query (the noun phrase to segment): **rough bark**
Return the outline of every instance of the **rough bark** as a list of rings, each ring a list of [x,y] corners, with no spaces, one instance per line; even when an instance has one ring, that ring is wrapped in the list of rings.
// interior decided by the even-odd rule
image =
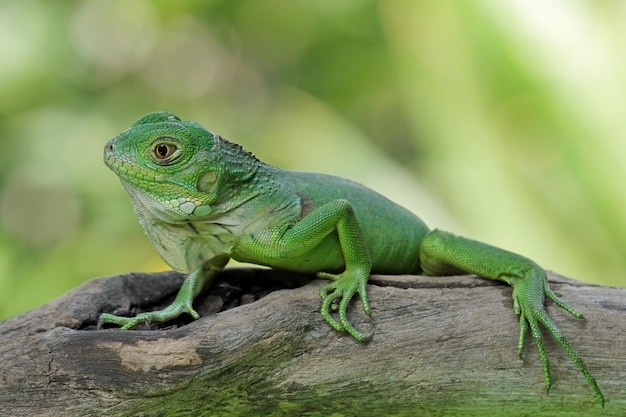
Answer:
[[[196,302],[203,317],[191,323],[187,318],[149,330],[97,329],[96,318],[102,311],[135,314],[137,310],[167,304],[183,280],[177,273],[135,274],[93,280],[44,306],[0,323],[0,416],[66,416],[333,415],[469,415],[624,416],[626,409],[626,289],[592,286],[551,274],[550,279],[555,292],[587,317],[579,321],[548,301],[549,313],[584,359],[608,400],[602,410],[578,369],[573,365],[564,351],[544,332],[553,376],[553,386],[549,394],[545,392],[542,369],[532,340],[528,340],[523,360],[517,356],[518,320],[513,312],[510,287],[471,276],[438,278],[417,276],[372,276],[368,290],[374,319],[364,316],[358,301],[352,304],[348,315],[357,328],[373,336],[369,342],[361,343],[331,329],[319,315],[319,290],[324,282],[317,279],[298,287],[310,278],[258,269],[232,269],[222,272],[223,280],[236,279],[237,284],[220,284]],[[249,294],[229,302],[239,283],[291,288],[274,291],[259,300],[224,311],[224,303],[240,304],[252,298]]]

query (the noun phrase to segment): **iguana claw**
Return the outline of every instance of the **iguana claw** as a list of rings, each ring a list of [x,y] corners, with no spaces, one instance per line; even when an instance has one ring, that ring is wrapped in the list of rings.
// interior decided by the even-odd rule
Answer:
[[[357,330],[349,323],[347,316],[347,309],[348,305],[355,293],[359,293],[363,308],[367,315],[371,317],[371,310],[367,301],[366,288],[367,277],[363,278],[358,275],[347,271],[342,274],[337,275],[322,272],[318,273],[318,277],[334,280],[320,289],[320,295],[322,299],[321,315],[331,326],[338,331],[346,331],[356,339],[361,342],[365,341],[369,338]],[[339,317],[339,322],[331,315],[331,311],[336,311]],[[339,300],[338,308],[336,301]]]

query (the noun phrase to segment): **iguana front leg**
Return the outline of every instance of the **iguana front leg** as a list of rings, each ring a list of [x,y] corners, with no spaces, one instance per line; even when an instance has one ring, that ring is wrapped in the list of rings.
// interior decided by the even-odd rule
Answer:
[[[356,330],[347,319],[347,308],[350,301],[357,292],[360,297],[365,314],[371,314],[366,294],[366,285],[371,269],[370,255],[362,232],[351,204],[345,200],[338,198],[315,209],[278,236],[273,237],[271,244],[256,247],[257,257],[270,257],[274,266],[285,267],[300,265],[303,256],[309,259],[312,264],[318,263],[322,265],[336,247],[320,245],[329,235],[336,231],[345,267],[344,271],[338,274],[334,274],[318,270],[317,275],[322,278],[334,280],[319,291],[322,299],[321,315],[335,330],[347,332],[360,342],[366,340],[366,336]],[[336,310],[339,320],[335,319],[331,313]]]
[[[513,301],[515,313],[519,315],[520,323],[520,334],[518,346],[519,356],[523,354],[525,338],[529,328],[538,350],[544,370],[546,389],[550,390],[551,380],[548,357],[545,351],[539,323],[545,326],[558,343],[562,346],[576,366],[581,370],[586,380],[593,390],[598,401],[604,406],[604,399],[595,379],[588,370],[582,359],[559,330],[547,313],[544,303],[546,296],[559,306],[577,318],[583,318],[583,316],[557,297],[550,288],[545,271],[535,263],[529,259],[502,249],[437,230],[433,230],[426,235],[422,242],[420,253],[420,261],[423,272],[428,275],[447,275],[461,271],[478,275],[484,278],[504,281],[513,287]]]
[[[190,314],[194,319],[198,319],[199,315],[193,308],[193,302],[196,297],[205,288],[211,285],[217,275],[229,260],[222,257],[218,257],[206,262],[205,264],[188,275],[182,285],[173,303],[161,310],[141,313],[133,317],[124,317],[106,313],[100,314],[98,324],[110,323],[120,325],[122,330],[130,329],[137,325],[142,323],[159,322],[165,322],[178,317],[184,313]]]

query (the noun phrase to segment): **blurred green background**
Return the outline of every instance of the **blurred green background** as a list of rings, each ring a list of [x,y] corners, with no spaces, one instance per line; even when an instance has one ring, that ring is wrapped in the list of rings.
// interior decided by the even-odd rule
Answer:
[[[626,285],[625,234],[626,124],[626,2],[614,1],[545,2],[541,0],[483,1],[365,1],[361,0],[179,1],[108,0],[66,1],[2,0],[0,8],[0,320],[33,308],[92,278],[130,271],[167,269],[145,237],[117,178],[101,162],[103,144],[145,113],[164,109],[201,124],[244,146],[265,161],[283,167],[336,174],[364,183],[415,211],[429,224],[522,253],[549,269],[580,280],[607,285]]]

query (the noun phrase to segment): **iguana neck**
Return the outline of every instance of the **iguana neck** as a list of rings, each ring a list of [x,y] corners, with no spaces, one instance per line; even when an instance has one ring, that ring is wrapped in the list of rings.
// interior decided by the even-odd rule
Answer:
[[[212,151],[216,158],[216,164],[221,165],[223,172],[227,174],[231,180],[240,183],[244,183],[254,179],[260,167],[266,164],[256,158],[253,154],[246,150],[240,145],[231,142],[217,134],[214,134],[214,145]]]
[[[204,174],[206,180],[203,184],[201,177],[198,184],[198,191],[207,193],[214,212],[219,213],[227,213],[251,200],[261,194],[267,195],[272,194],[275,188],[267,176],[274,168],[261,161],[241,146],[232,142],[214,133],[214,143],[211,152],[211,160],[210,166],[216,167],[215,176],[209,172]]]

